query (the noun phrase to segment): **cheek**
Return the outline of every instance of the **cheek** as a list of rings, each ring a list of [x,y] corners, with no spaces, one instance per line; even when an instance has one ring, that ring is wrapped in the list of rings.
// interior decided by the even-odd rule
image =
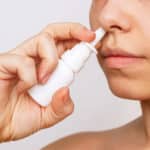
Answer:
[[[148,50],[150,50],[150,20],[149,22],[150,16],[150,2],[147,1],[149,0],[144,0],[140,2],[139,1],[140,5],[136,8],[134,6],[134,11],[132,15],[132,28],[131,37],[133,34],[132,40],[133,38],[133,43],[136,43],[136,45],[133,45],[135,46],[137,45],[139,47],[136,47],[141,49],[141,51],[144,50],[147,50],[145,51],[143,51],[145,54],[146,51],[146,55],[147,55],[149,51]]]
[[[140,25],[139,29],[142,33],[140,34],[143,36],[139,37],[140,41],[138,43],[142,44],[138,47],[142,46],[141,47],[141,51],[142,49],[143,51],[147,57],[148,58],[150,59],[150,22],[148,21],[143,21],[149,19],[147,18],[148,19],[144,18],[142,23],[142,20],[141,23],[138,25]]]
[[[133,5],[129,12],[132,12],[132,15],[129,14],[131,22],[132,22],[132,30],[127,35],[126,37],[124,33],[122,36],[118,36],[118,44],[123,45],[121,46],[125,49],[144,55],[147,58],[144,63],[140,64],[135,67],[130,67],[127,69],[113,70],[106,68],[102,67],[102,62],[100,57],[98,57],[99,63],[100,63],[105,74],[110,88],[113,93],[117,96],[123,98],[133,99],[138,100],[143,100],[150,99],[150,20],[149,22],[150,16],[150,2],[146,5],[145,3],[141,1],[142,5],[141,4],[137,6]],[[93,30],[100,26],[98,19],[100,11],[97,6],[95,6],[91,8],[90,19]],[[123,37],[125,37],[121,40],[119,40]],[[116,42],[117,40],[117,35],[116,37]]]
[[[133,68],[129,68],[117,70],[103,68],[105,74],[110,88],[113,94],[119,97],[124,98],[140,100],[150,99],[150,64],[146,62],[142,65],[144,66]]]
[[[119,97],[128,99],[137,100],[145,100],[150,99],[150,64],[148,60],[145,60],[143,63],[133,67],[118,69],[111,69],[104,67],[102,61],[100,57],[98,57],[99,62],[104,72],[108,82],[109,87],[113,94]]]

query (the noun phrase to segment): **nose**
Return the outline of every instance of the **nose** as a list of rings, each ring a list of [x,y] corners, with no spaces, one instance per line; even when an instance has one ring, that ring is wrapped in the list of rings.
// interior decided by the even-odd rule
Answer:
[[[130,20],[128,15],[126,14],[128,14],[126,10],[124,9],[125,3],[120,1],[121,0],[108,0],[103,6],[99,12],[99,22],[103,28],[107,31],[112,32],[126,32],[130,30],[131,26]]]

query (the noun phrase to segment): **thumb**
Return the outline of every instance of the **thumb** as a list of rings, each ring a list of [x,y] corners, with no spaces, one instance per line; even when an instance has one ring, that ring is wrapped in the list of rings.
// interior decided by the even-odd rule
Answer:
[[[62,88],[55,93],[52,99],[52,100],[51,104],[47,107],[46,106],[45,111],[43,115],[44,118],[41,119],[43,119],[42,123],[42,127],[40,128],[46,128],[51,126],[57,123],[62,120],[68,116],[72,113],[74,109],[74,105],[71,99],[69,94],[69,90],[68,87],[63,87],[65,88]]]

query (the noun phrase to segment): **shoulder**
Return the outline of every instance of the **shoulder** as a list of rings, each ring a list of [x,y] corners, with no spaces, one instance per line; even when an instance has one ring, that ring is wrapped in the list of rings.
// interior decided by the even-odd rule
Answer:
[[[137,137],[138,133],[140,138],[141,134],[139,133],[141,124],[141,119],[137,119],[121,127],[110,130],[98,132],[85,132],[72,135],[66,137],[56,141],[50,144],[41,150],[95,150],[99,149],[103,150],[107,149],[111,149],[114,147],[120,149],[124,144],[124,146],[132,141],[139,143],[139,142],[137,139]]]
[[[100,143],[103,143],[104,141],[104,140],[101,135],[101,141],[98,140],[100,140],[99,135],[99,133],[93,132],[83,132],[85,133],[80,133],[68,136],[55,142],[50,144],[41,150],[93,150],[98,149],[95,147],[99,147]]]

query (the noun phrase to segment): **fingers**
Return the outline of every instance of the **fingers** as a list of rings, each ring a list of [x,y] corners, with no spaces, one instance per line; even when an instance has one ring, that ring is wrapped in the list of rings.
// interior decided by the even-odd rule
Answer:
[[[43,31],[44,32],[46,32],[50,34],[54,39],[59,40],[75,39],[77,40],[90,42],[90,41],[94,40],[95,36],[95,33],[89,30],[84,26],[78,23],[58,23],[60,24],[53,23],[55,24],[51,24],[46,27]]]
[[[58,63],[58,60],[60,56],[64,52],[64,48],[71,48],[72,45],[77,41],[85,41],[89,42],[95,38],[95,34],[91,31],[87,29],[82,25],[77,23],[62,23],[60,24],[51,24],[44,29],[41,33],[29,40],[25,42],[14,50],[13,53],[21,54],[22,55],[31,57],[38,61],[37,66],[37,76],[38,82],[43,84],[46,83],[49,78],[51,73],[53,72],[56,67]],[[74,41],[74,43],[72,42],[67,41],[67,40]],[[57,46],[57,42],[59,43]],[[61,41],[62,39],[62,42],[58,42]],[[68,42],[63,42],[66,41]]]
[[[31,57],[35,59],[35,61],[38,60],[37,63],[37,72],[38,82],[43,83],[45,83],[57,65],[58,63],[58,55],[57,48],[56,48],[54,40],[46,33],[42,33],[38,35],[29,40],[22,44],[23,45],[19,47],[14,50],[13,53],[22,54],[20,55]]]
[[[18,92],[21,92],[25,90],[30,88],[37,83],[36,72],[35,64],[33,60],[27,57],[19,56],[12,54],[7,55],[3,54],[5,55],[0,55],[0,79],[6,79],[4,80],[10,79],[15,77],[13,76],[17,76],[19,79],[19,81],[16,87]]]
[[[43,114],[43,116],[42,116],[44,121],[41,122],[43,122],[41,128],[46,128],[51,126],[62,120],[72,113],[74,108],[74,105],[70,97],[69,93],[69,89],[66,87],[67,88],[62,88],[55,93],[53,97],[53,99],[51,103],[46,109]]]
[[[64,50],[72,48],[72,47],[80,41],[84,41],[89,42],[95,39],[95,33],[90,30],[89,30],[84,26],[78,23],[58,23],[60,24],[55,23],[47,26],[42,32],[48,33],[50,36],[54,38],[57,46],[58,54],[59,58],[64,52]]]
[[[40,64],[38,68],[38,78],[41,83],[45,83],[49,77],[50,75],[56,67],[58,63],[58,56],[57,49],[55,45],[55,43],[51,37],[50,39],[50,37],[47,33],[43,33],[37,37],[37,48],[36,48],[33,56],[33,51],[32,54],[33,58],[35,55],[39,56],[41,60]]]

